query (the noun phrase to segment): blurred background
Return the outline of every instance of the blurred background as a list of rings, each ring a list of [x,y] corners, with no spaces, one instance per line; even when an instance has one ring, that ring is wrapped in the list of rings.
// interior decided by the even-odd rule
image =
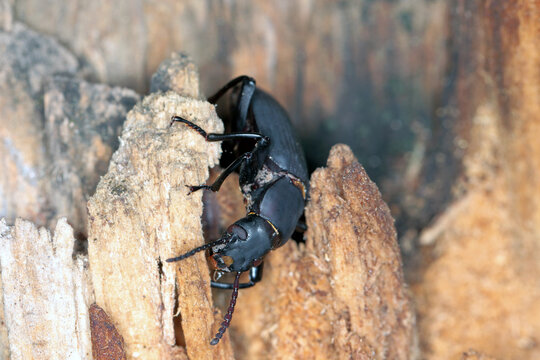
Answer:
[[[288,111],[302,141],[311,170],[324,165],[331,145],[338,143],[348,144],[379,188],[395,219],[407,277],[417,304],[421,349],[427,358],[453,358],[470,347],[503,358],[540,358],[540,128],[540,6],[537,1],[391,0],[284,0],[270,1],[128,0],[87,2],[55,0],[2,0],[0,11],[4,49],[2,65],[25,68],[25,53],[16,60],[7,60],[13,34],[21,34],[23,26],[57,42],[76,60],[51,72],[70,72],[89,82],[129,88],[142,96],[149,91],[150,79],[160,63],[176,51],[188,53],[199,67],[202,92],[208,96],[236,75],[247,74],[256,78],[258,85],[273,94]],[[1,136],[9,138],[13,113],[1,108],[13,100],[13,86],[4,82],[0,95]],[[1,216],[29,216],[39,213],[39,205],[27,213],[4,199]],[[43,114],[43,102],[39,100],[40,85],[27,79],[35,115]],[[133,105],[138,95],[132,94],[123,111]],[[4,140],[4,154],[13,154]],[[3,195],[10,180],[2,180]],[[44,120],[36,121],[37,132]]]

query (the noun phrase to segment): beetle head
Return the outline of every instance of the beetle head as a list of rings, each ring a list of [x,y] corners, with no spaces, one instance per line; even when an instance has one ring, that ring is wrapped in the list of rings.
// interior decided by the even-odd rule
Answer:
[[[242,272],[246,271],[272,249],[272,245],[279,234],[272,224],[263,218],[255,214],[251,214],[232,224],[222,236],[220,240],[222,240],[212,247],[212,253],[211,258],[214,265],[217,270],[227,272]]]

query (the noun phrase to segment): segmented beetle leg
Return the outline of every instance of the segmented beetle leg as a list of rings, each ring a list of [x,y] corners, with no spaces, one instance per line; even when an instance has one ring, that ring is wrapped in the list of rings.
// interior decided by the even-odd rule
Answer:
[[[187,186],[189,190],[188,195],[191,195],[192,193],[197,191],[201,189],[208,189],[212,190],[211,186],[205,185],[194,186],[186,185],[186,188]]]
[[[175,122],[179,122],[184,124],[188,126],[192,129],[196,131],[207,140],[208,140],[208,135],[205,130],[200,127],[194,123],[181,117],[175,115],[171,117],[171,122],[170,126],[172,126]]]

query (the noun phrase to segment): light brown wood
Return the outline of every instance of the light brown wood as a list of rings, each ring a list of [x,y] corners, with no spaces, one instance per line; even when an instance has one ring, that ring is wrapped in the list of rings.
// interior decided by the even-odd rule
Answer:
[[[182,124],[170,124],[171,115],[178,115],[193,121],[209,132],[223,132],[223,126],[210,103],[168,91],[151,94],[138,103],[127,116],[118,149],[113,155],[108,171],[101,179],[94,194],[88,203],[88,259],[93,288],[88,287],[88,293],[104,311],[103,315],[116,329],[125,342],[118,350],[129,358],[160,359],[234,359],[230,338],[234,339],[237,358],[305,358],[380,357],[405,359],[414,357],[413,317],[406,293],[392,218],[376,187],[370,180],[347,147],[338,145],[332,152],[327,167],[316,172],[311,183],[312,197],[307,212],[308,231],[306,245],[297,245],[291,240],[286,246],[271,253],[267,259],[264,280],[254,288],[241,291],[232,325],[218,346],[209,346],[223,316],[214,308],[208,267],[203,252],[177,263],[166,263],[165,259],[181,254],[203,243],[201,223],[202,207],[202,191],[189,195],[186,185],[203,184],[208,176],[208,168],[217,164],[221,149],[218,143],[209,143],[194,130]],[[199,96],[196,68],[189,59],[178,54],[163,64],[154,80],[156,92],[171,89],[191,96]],[[242,198],[238,192],[238,176],[231,176],[217,196],[208,195],[218,202],[218,227],[223,227],[242,216],[244,210]],[[221,305],[228,302],[229,291],[216,291]],[[50,125],[52,133],[62,125],[53,121]],[[5,297],[14,294],[9,287],[5,287]],[[55,104],[58,97],[50,96],[47,101]],[[29,248],[29,259],[37,252]],[[89,338],[87,327],[82,334]],[[33,338],[45,335],[39,331]]]
[[[456,76],[451,102],[460,115],[448,116],[455,134],[452,138],[457,145],[456,153],[460,153],[461,175],[452,185],[457,197],[422,231],[424,261],[419,279],[414,286],[424,355],[431,359],[455,359],[471,347],[487,357],[471,354],[468,358],[530,359],[540,358],[539,336],[540,332],[540,201],[540,47],[538,42],[540,10],[538,3],[523,1],[495,1],[488,4],[469,2],[456,2],[451,31],[456,39],[451,51],[457,51]],[[475,14],[470,20],[467,14]]]
[[[14,226],[8,226],[4,219],[0,220],[0,267],[2,279],[2,292],[5,323],[8,332],[10,360],[41,359],[63,359],[68,358],[91,359],[92,350],[90,339],[88,308],[93,301],[93,297],[88,270],[88,260],[84,257],[72,258],[74,243],[73,230],[64,219],[60,219],[53,234],[43,228],[38,228],[31,222],[18,219]]]
[[[216,329],[207,264],[203,253],[178,263],[166,263],[165,259],[176,256],[204,243],[200,219],[202,211],[201,191],[188,196],[186,185],[205,183],[208,173],[208,168],[216,164],[220,153],[220,144],[209,143],[193,129],[178,123],[170,126],[171,115],[178,115],[191,120],[209,132],[223,132],[223,126],[215,113],[214,106],[206,102],[180,96],[174,92],[149,95],[129,113],[121,139],[121,146],[114,155],[108,173],[102,178],[95,195],[89,200],[89,256],[97,303],[107,312],[124,338],[129,358],[159,359],[176,358],[184,351],[175,344],[185,342],[188,357],[196,359],[215,358],[227,359],[233,357],[226,337],[218,347],[210,347],[209,343]],[[174,316],[181,316],[182,337],[177,339],[174,326]]]
[[[61,0],[0,0],[0,214],[12,225],[18,216],[53,229],[58,218],[66,215],[80,246],[86,241],[86,202],[108,167],[125,115],[114,94],[125,100],[137,98],[135,92],[107,87],[97,82],[132,86],[143,93],[160,62],[178,48],[189,52],[201,67],[202,91],[181,93],[199,79],[186,67],[187,77],[176,78],[174,67],[184,63],[180,55],[159,69],[162,76],[154,90],[171,90],[200,99],[236,75],[248,73],[285,106],[303,138],[310,161],[322,165],[332,144],[347,141],[379,186],[397,219],[408,278],[414,290],[423,358],[431,359],[458,358],[469,349],[504,358],[539,359],[540,270],[539,153],[539,9],[537,2],[493,0],[486,2],[456,0],[368,1],[237,1],[215,2],[160,0],[138,1],[118,0],[113,8],[106,2],[68,2]],[[294,349],[296,340],[325,354],[329,344],[319,340],[340,327],[320,320],[334,315],[326,301],[336,289],[328,280],[341,263],[304,257],[312,249],[290,245],[269,255],[263,281],[277,284],[240,292],[231,335],[238,359],[251,354],[277,355],[273,348]],[[358,354],[381,353],[395,345],[364,336]],[[242,215],[243,205],[241,200],[216,222],[223,228]],[[360,331],[371,325],[392,326],[391,319],[370,314]],[[6,359],[9,348],[8,329],[0,329],[0,359]],[[214,291],[215,302],[223,309],[231,292]],[[183,345],[182,324],[177,316],[174,337]],[[306,272],[318,276],[315,283],[293,277]],[[360,301],[369,304],[378,297],[362,296]],[[132,228],[147,220],[150,216],[129,223]],[[202,271],[204,258],[194,259]],[[381,327],[373,326],[368,333],[377,334]],[[121,332],[137,329],[130,323]],[[312,223],[330,233],[318,220]],[[151,260],[147,271],[156,271]],[[131,280],[131,271],[120,275]],[[0,326],[6,323],[0,310]],[[359,312],[347,312],[355,320]],[[178,358],[186,357],[180,346]],[[166,322],[169,339],[172,325]],[[288,331],[303,328],[297,335]]]
[[[365,359],[414,359],[417,355],[414,330],[414,315],[403,276],[393,219],[376,186],[368,177],[347,146],[337,144],[331,151],[326,168],[318,169],[312,176],[310,198],[306,211],[308,229],[305,245],[298,245],[291,241],[282,248],[276,250],[266,257],[263,281],[255,287],[241,292],[232,326],[237,352],[243,359],[342,359],[346,358]]]

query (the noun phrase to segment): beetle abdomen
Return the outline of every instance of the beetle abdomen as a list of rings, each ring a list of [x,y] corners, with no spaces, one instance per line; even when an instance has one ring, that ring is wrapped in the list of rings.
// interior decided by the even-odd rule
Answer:
[[[298,218],[302,215],[304,208],[305,201],[301,190],[291,182],[289,177],[283,176],[263,190],[264,195],[256,198],[260,201],[254,201],[249,210],[258,214],[262,217],[269,220],[277,229],[279,233],[279,241],[273,244],[272,248],[276,248],[282,246],[292,235],[296,227]]]
[[[271,96],[259,89],[256,89],[251,102],[251,108],[258,132],[270,138],[271,139],[269,153],[269,157],[282,169],[300,178],[304,183],[308,183],[308,176],[306,163],[304,153],[302,148],[297,140],[294,129],[286,112],[280,104]]]

